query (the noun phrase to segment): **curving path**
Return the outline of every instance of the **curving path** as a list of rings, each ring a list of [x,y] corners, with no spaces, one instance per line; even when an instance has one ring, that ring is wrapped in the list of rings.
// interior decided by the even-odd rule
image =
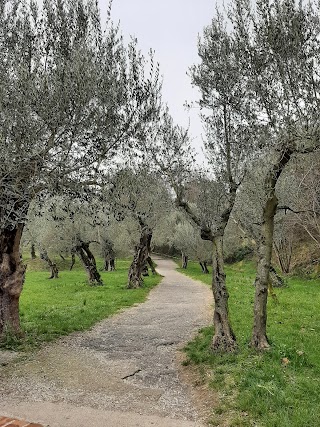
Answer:
[[[151,291],[146,302],[125,310],[101,322],[88,332],[73,334],[45,347],[26,360],[0,368],[0,415],[26,419],[52,427],[112,427],[143,426],[164,427],[202,427],[191,399],[190,388],[181,380],[176,359],[177,350],[196,333],[199,328],[210,323],[210,308],[212,304],[212,294],[208,287],[175,271],[176,265],[170,260],[157,259],[158,271],[164,277],[161,283]]]

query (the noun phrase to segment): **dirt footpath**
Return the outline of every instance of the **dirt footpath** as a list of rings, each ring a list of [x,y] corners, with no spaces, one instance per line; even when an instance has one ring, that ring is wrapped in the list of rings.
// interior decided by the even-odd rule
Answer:
[[[192,338],[199,328],[210,323],[212,296],[209,288],[175,271],[175,265],[171,260],[158,260],[157,270],[165,279],[150,293],[146,302],[135,306],[101,322],[90,331],[73,334],[41,349],[26,360],[0,368],[0,415],[23,418],[52,427],[96,427],[148,426],[159,427],[198,427],[202,425],[192,401],[190,387],[181,380],[176,355],[184,343]]]

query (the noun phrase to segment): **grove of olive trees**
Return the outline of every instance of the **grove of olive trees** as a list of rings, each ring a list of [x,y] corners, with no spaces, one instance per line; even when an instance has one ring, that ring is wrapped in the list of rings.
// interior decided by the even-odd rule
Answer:
[[[0,69],[0,148],[1,163],[0,172],[0,334],[8,328],[18,333],[20,329],[19,318],[19,299],[24,282],[25,268],[20,258],[19,247],[30,204],[34,197],[41,192],[56,194],[68,187],[81,193],[83,186],[102,181],[106,169],[122,146],[128,147],[141,140],[147,123],[157,116],[160,81],[157,69],[151,65],[149,74],[145,76],[143,58],[134,42],[125,46],[116,28],[109,22],[105,31],[101,26],[96,1],[45,1],[41,10],[35,1],[3,0],[0,4],[0,54],[2,59]]]
[[[0,337],[8,330],[20,334],[19,299],[23,286],[26,269],[20,254],[21,239],[32,251],[32,257],[40,254],[57,277],[55,257],[78,256],[86,270],[90,285],[103,285],[95,260],[96,253],[103,257],[105,270],[114,269],[116,256],[130,256],[132,260],[128,275],[127,288],[143,287],[143,274],[147,263],[154,269],[151,257],[152,245],[172,247],[183,255],[186,267],[188,257],[197,260],[206,274],[211,263],[214,303],[214,334],[210,348],[216,352],[235,352],[238,346],[229,316],[224,243],[232,247],[232,233],[239,232],[254,249],[257,265],[255,284],[254,321],[250,343],[253,348],[263,350],[270,346],[267,334],[267,301],[271,267],[276,261],[284,275],[291,271],[294,247],[303,240],[312,241],[317,255],[320,247],[319,148],[320,52],[319,48],[320,24],[318,5],[297,4],[292,0],[259,1],[253,6],[246,0],[232,0],[227,12],[217,12],[198,40],[199,63],[189,68],[191,83],[199,89],[198,104],[205,134],[204,145],[207,167],[199,167],[187,130],[175,123],[161,97],[161,80],[152,55],[145,59],[134,40],[125,45],[119,29],[109,19],[104,29],[95,0],[64,0],[44,1],[41,9],[35,1],[0,0],[0,228]]]

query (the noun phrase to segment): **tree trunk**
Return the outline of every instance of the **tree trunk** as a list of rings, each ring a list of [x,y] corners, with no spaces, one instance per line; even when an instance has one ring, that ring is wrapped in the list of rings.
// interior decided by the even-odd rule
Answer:
[[[149,276],[149,273],[147,264],[145,264],[142,270],[142,276],[145,277]]]
[[[237,348],[236,338],[231,327],[228,310],[228,301],[229,295],[226,286],[226,276],[224,272],[223,243],[223,236],[218,236],[213,238],[213,260],[212,283],[212,287],[215,305],[214,310],[214,334],[211,346],[212,350],[216,352],[234,352]]]
[[[75,263],[75,255],[73,252],[71,255],[71,263],[69,269],[70,272],[73,268]]]
[[[142,274],[143,268],[145,267],[148,256],[149,257],[151,241],[152,237],[152,230],[146,225],[141,225],[141,233],[139,245],[136,246],[135,251],[134,257],[129,270],[128,277],[128,283],[127,287],[131,289],[132,288],[137,288],[141,287],[143,283]]]
[[[223,240],[224,233],[230,217],[235,202],[238,185],[234,181],[232,175],[231,165],[230,142],[228,136],[227,125],[226,128],[226,143],[227,165],[227,172],[229,183],[229,189],[228,202],[225,208],[221,213],[214,230],[202,222],[192,211],[186,202],[179,200],[179,206],[183,208],[188,215],[200,229],[201,233],[201,239],[206,240],[213,241],[213,259],[212,282],[212,287],[215,304],[214,313],[214,327],[215,331],[211,346],[212,352],[234,352],[237,348],[236,338],[231,326],[229,319],[228,302],[229,297],[226,285],[226,277],[224,271]]]
[[[199,261],[200,267],[201,265],[202,273],[207,274],[209,273],[209,271],[207,267],[207,262],[205,261]]]
[[[103,284],[101,277],[97,269],[95,259],[89,247],[90,243],[86,243],[80,240],[76,246],[75,245],[75,250],[80,259],[80,260],[84,267],[87,273],[88,277],[89,284],[92,286],[98,286]]]
[[[35,245],[33,242],[31,245],[31,253],[30,251],[31,255],[31,259],[36,259]]]
[[[49,278],[49,279],[58,278],[58,275],[59,271],[56,264],[53,262],[51,260],[48,255],[46,250],[42,250],[40,254],[40,258],[45,261],[46,261],[51,270],[51,275]]]
[[[103,270],[108,272],[109,268],[111,272],[115,270],[115,254],[113,248],[113,244],[110,240],[106,239],[104,239],[101,243],[102,249],[102,253],[104,260],[104,265]]]
[[[281,238],[278,243],[274,242],[273,244],[280,268],[281,268],[282,273],[287,274],[290,272],[291,261],[293,248],[291,239]]]
[[[251,346],[259,350],[267,349],[270,347],[266,332],[267,312],[267,307],[268,287],[270,280],[270,271],[272,250],[274,223],[274,217],[277,206],[277,199],[275,195],[267,201],[264,211],[263,218],[263,222],[260,240],[258,244],[258,254],[257,273],[255,281],[255,287],[254,320],[254,324],[251,342]]]
[[[104,265],[103,269],[104,271],[108,271],[109,269],[109,259],[107,258],[106,257],[104,261]]]
[[[285,147],[280,153],[265,178],[264,186],[266,197],[258,243],[258,256],[257,271],[255,283],[254,322],[252,336],[250,345],[258,350],[265,350],[270,347],[266,332],[267,318],[267,306],[268,288],[270,281],[270,270],[273,244],[274,224],[274,217],[276,213],[278,202],[275,192],[276,184],[284,168],[291,158],[292,152],[291,148]]]
[[[183,269],[187,269],[188,263],[188,256],[184,253],[182,251],[182,267]]]
[[[272,265],[270,267],[270,274],[269,272],[270,278],[270,282],[273,288],[280,288],[285,286],[285,280],[280,276]]]
[[[19,335],[21,334],[19,312],[19,298],[23,288],[26,267],[22,263],[19,250],[20,246],[21,237],[24,225],[19,223],[15,228],[3,230],[0,235],[0,338],[7,332]]]
[[[104,261],[104,265],[103,270],[106,271],[115,271],[115,260],[113,251],[105,255]]]
[[[115,271],[115,258],[113,257],[111,258],[110,259],[110,271]]]
[[[153,275],[156,275],[157,273],[155,269],[153,261],[150,255],[149,257],[148,255],[147,262],[151,269]]]
[[[207,261],[203,261],[204,270],[204,274],[209,274],[209,271],[207,267]]]

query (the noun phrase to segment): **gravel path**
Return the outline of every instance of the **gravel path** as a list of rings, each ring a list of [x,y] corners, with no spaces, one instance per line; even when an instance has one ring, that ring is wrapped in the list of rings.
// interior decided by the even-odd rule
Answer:
[[[73,334],[41,349],[26,360],[0,368],[0,415],[19,417],[42,423],[51,427],[83,427],[87,426],[118,427],[126,426],[201,427],[201,423],[197,418],[197,414],[191,398],[190,387],[181,380],[176,359],[177,351],[186,341],[190,340],[200,327],[209,324],[212,295],[208,287],[175,271],[175,264],[169,260],[157,259],[158,271],[165,279],[150,293],[146,302],[135,306],[99,323],[91,331]]]

